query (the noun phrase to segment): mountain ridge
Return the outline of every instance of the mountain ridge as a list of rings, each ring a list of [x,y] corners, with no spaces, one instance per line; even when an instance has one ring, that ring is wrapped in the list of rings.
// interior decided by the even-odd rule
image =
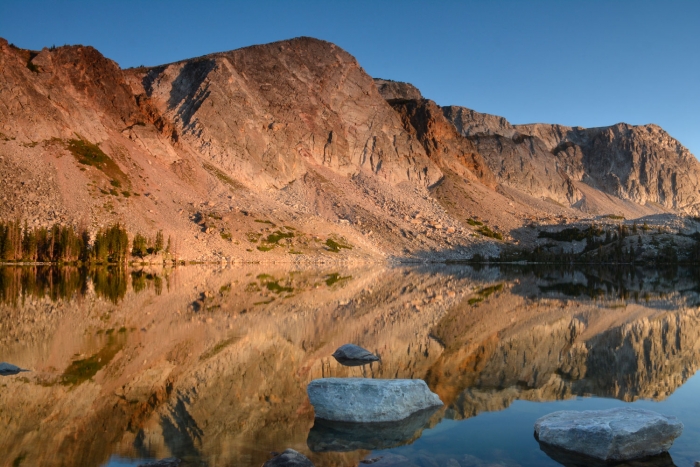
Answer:
[[[542,124],[512,125],[504,118],[454,106],[440,107],[408,83],[370,77],[353,56],[330,42],[305,37],[210,54],[153,67],[123,69],[90,46],[69,46],[33,51],[16,48],[0,38],[0,174],[5,194],[0,201],[0,219],[24,219],[32,226],[60,223],[86,226],[90,233],[109,223],[122,222],[131,233],[164,231],[178,240],[178,258],[190,260],[260,261],[326,261],[443,260],[496,255],[509,244],[534,245],[533,236],[522,228],[529,224],[585,223],[607,214],[635,218],[663,213],[693,215],[700,212],[700,163],[678,142],[657,126],[595,130]],[[93,149],[106,165],[85,165],[74,151],[77,146]],[[620,155],[610,174],[597,159]]]

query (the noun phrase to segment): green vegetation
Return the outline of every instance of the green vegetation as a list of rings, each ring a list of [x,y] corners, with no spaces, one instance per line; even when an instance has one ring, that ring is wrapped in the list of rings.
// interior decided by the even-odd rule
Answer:
[[[275,225],[272,221],[268,220],[255,219],[254,222],[259,223],[268,224],[272,226],[276,226]]]
[[[611,214],[603,216],[606,218],[614,220],[625,220],[625,217],[620,215]]]
[[[328,238],[325,243],[327,247],[328,251],[337,253],[341,251],[341,249],[352,249],[352,246],[348,244],[342,239],[338,240],[332,238]]]
[[[132,243],[132,255],[142,258],[150,254],[157,254],[163,251],[164,243],[164,238],[162,230],[158,230],[154,239],[149,239],[138,232],[134,237]],[[170,237],[169,242],[170,244]]]
[[[557,232],[553,232],[541,231],[538,236],[538,238],[548,238],[557,241],[570,242],[596,238],[604,233],[602,228],[593,224],[584,230],[575,227],[567,228]]]
[[[61,384],[68,386],[75,386],[93,378],[99,370],[111,362],[115,355],[122,349],[123,345],[122,339],[118,339],[112,336],[110,336],[106,345],[97,353],[84,359],[74,360],[64,372],[61,378]]]
[[[468,305],[474,305],[483,301],[487,298],[494,293],[503,290],[504,284],[500,283],[502,284],[498,284],[484,288],[476,292],[476,297],[473,297],[468,300]]]
[[[498,240],[502,240],[503,238],[502,234],[498,232],[494,231],[487,226],[483,225],[477,229],[477,232],[486,237],[493,238]]]
[[[223,183],[227,185],[234,190],[239,189],[244,189],[245,187],[240,183],[235,180],[229,176],[227,174],[210,163],[204,162],[203,165],[204,169]]]
[[[70,139],[65,142],[67,148],[77,160],[81,164],[94,167],[101,171],[111,179],[111,184],[116,187],[121,187],[121,183],[128,183],[128,178],[114,161],[106,154],[102,150],[99,145],[91,143],[83,139]]]
[[[227,347],[240,339],[239,337],[233,337],[228,339],[227,339],[218,343],[213,347],[202,354],[199,358],[200,362],[206,360],[216,355],[222,351]]]
[[[339,282],[340,282],[352,279],[352,276],[342,276],[338,273],[334,273],[327,275],[325,278],[325,282],[328,287],[330,287]]]
[[[465,221],[471,226],[480,226],[484,225],[482,222],[472,219],[473,218],[469,218]]]

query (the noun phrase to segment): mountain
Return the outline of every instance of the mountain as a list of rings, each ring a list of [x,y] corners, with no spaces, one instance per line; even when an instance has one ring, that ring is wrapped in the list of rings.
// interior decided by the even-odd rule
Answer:
[[[131,234],[141,233],[152,238],[159,229],[172,238],[175,257],[185,260],[328,262],[398,259],[437,260],[496,255],[507,244],[533,245],[533,233],[523,227],[589,221],[597,216],[611,214],[633,218],[662,213],[693,215],[698,213],[700,166],[687,149],[656,126],[584,129],[547,125],[510,125],[505,119],[458,107],[440,107],[410,84],[370,77],[351,55],[331,43],[305,37],[214,54],[155,67],[123,69],[90,46],[69,46],[31,51],[0,41],[0,218],[21,220],[31,227],[61,223],[86,228],[91,235],[109,224],[122,223]]]

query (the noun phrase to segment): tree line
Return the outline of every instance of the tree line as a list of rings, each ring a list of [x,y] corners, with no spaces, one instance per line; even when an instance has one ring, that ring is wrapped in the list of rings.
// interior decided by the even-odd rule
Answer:
[[[157,232],[154,238],[149,238],[139,233],[135,234],[130,244],[127,229],[119,223],[98,230],[93,240],[86,228],[75,229],[73,226],[56,224],[49,228],[43,227],[29,227],[26,222],[16,221],[0,222],[0,261],[11,262],[84,263],[122,263],[127,261],[130,255],[142,258],[149,254],[157,254],[161,252],[174,255],[172,238],[168,237],[167,246],[164,246],[164,236],[162,230]]]

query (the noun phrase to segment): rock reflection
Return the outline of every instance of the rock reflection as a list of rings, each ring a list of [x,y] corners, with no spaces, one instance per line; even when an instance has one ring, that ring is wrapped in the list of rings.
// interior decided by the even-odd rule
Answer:
[[[187,267],[171,270],[148,268],[139,271],[44,268],[0,268],[0,356],[34,372],[3,378],[0,393],[0,445],[10,466],[15,459],[36,466],[101,465],[111,457],[160,458],[176,456],[198,465],[260,466],[271,452],[292,448],[309,456],[318,466],[356,465],[373,447],[371,439],[337,428],[334,436],[316,426],[305,388],[310,380],[326,376],[360,376],[362,369],[341,366],[330,356],[339,345],[352,342],[382,357],[382,364],[366,368],[368,378],[423,378],[448,406],[428,423],[444,416],[457,419],[504,408],[517,399],[545,401],[590,394],[626,399],[667,397],[700,367],[700,319],[697,274],[680,271],[670,274],[650,271],[503,270],[491,267],[390,268],[369,266],[306,270],[289,266]],[[409,442],[420,435],[423,423],[375,438],[387,444]],[[578,293],[594,282],[595,293]]]
[[[566,467],[676,467],[669,453],[663,453],[658,455],[645,458],[621,462],[607,462],[592,458],[576,453],[564,450],[560,448],[543,443],[540,443],[540,449],[552,459]]]
[[[431,425],[431,420],[441,408],[434,408],[421,411],[413,414],[407,418],[398,422],[368,423],[357,423],[337,422],[315,419],[307,440],[308,447],[314,452],[345,452],[359,450],[379,450],[388,449],[408,444],[419,438],[423,430]]]

